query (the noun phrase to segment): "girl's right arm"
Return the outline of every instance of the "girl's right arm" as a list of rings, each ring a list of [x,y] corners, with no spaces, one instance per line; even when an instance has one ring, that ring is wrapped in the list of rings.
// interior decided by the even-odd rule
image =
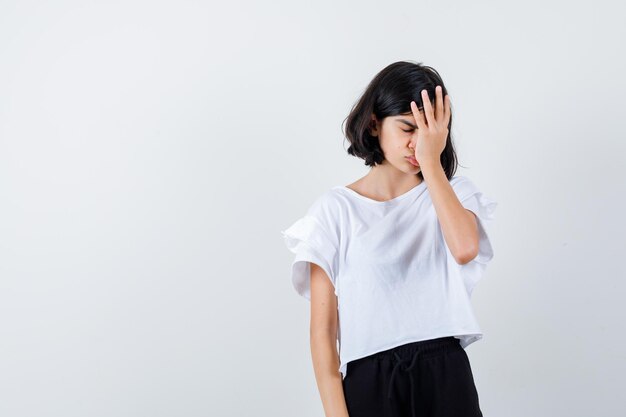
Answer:
[[[314,263],[310,263],[311,307],[310,342],[313,364],[317,384],[326,417],[349,417],[345,400],[342,382],[342,375],[338,370],[340,362],[336,344],[338,323],[337,310],[337,298],[334,292],[334,286],[324,270]]]

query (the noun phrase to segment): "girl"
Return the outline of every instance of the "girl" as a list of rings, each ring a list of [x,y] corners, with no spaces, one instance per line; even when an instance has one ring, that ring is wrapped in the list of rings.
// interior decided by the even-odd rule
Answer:
[[[347,153],[365,160],[371,168],[365,176],[346,186],[335,186],[316,199],[305,215],[282,232],[288,249],[295,253],[291,278],[296,291],[311,302],[310,341],[315,375],[326,417],[477,417],[482,415],[470,363],[464,348],[483,337],[470,303],[471,292],[494,254],[485,227],[493,217],[497,202],[486,197],[467,177],[455,176],[457,160],[450,133],[451,121],[450,100],[442,80],[434,68],[411,62],[396,62],[383,69],[372,81],[347,118],[345,134],[350,143]]]

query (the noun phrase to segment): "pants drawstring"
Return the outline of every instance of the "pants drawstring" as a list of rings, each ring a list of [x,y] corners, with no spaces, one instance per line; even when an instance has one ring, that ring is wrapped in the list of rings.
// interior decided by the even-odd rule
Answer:
[[[400,358],[397,352],[393,352],[396,359],[396,363],[392,371],[389,382],[388,398],[391,398],[394,378],[398,369],[402,369],[404,371],[409,373],[409,377],[411,390],[410,389],[412,415],[415,417],[416,410],[414,397],[415,393],[414,381],[413,377],[413,373],[410,372],[414,367],[417,363],[417,360],[420,352],[418,349],[414,354],[411,361],[410,365],[407,367],[401,367],[401,363],[402,364],[408,360]]]

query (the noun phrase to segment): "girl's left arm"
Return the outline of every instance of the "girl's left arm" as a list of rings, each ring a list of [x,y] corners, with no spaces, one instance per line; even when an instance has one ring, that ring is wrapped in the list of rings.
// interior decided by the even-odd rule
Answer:
[[[465,264],[471,261],[478,255],[479,247],[479,241],[478,224],[475,214],[462,205],[445,174],[440,162],[432,160],[420,165],[423,175],[440,224],[445,241],[458,264]]]

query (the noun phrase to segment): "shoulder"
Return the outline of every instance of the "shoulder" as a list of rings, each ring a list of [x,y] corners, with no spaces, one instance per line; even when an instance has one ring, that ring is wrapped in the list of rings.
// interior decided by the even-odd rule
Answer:
[[[334,187],[327,190],[320,195],[315,198],[313,202],[312,207],[327,207],[332,206],[337,204],[339,199],[338,197],[339,195],[335,187]]]
[[[342,196],[339,194],[337,189],[333,187],[320,195],[314,200],[307,211],[307,216],[313,217],[325,228],[330,232],[337,231],[342,212]]]
[[[467,176],[455,175],[449,181],[452,187],[459,198],[463,198],[479,192],[477,185]]]
[[[455,185],[461,184],[469,182],[471,183],[471,181],[469,177],[461,175],[455,175],[449,180],[450,182],[450,184]]]
[[[333,189],[329,189],[314,199],[308,210],[307,214],[319,216],[320,215],[328,215],[332,214],[336,210],[337,210],[340,204],[340,199],[337,192]]]

